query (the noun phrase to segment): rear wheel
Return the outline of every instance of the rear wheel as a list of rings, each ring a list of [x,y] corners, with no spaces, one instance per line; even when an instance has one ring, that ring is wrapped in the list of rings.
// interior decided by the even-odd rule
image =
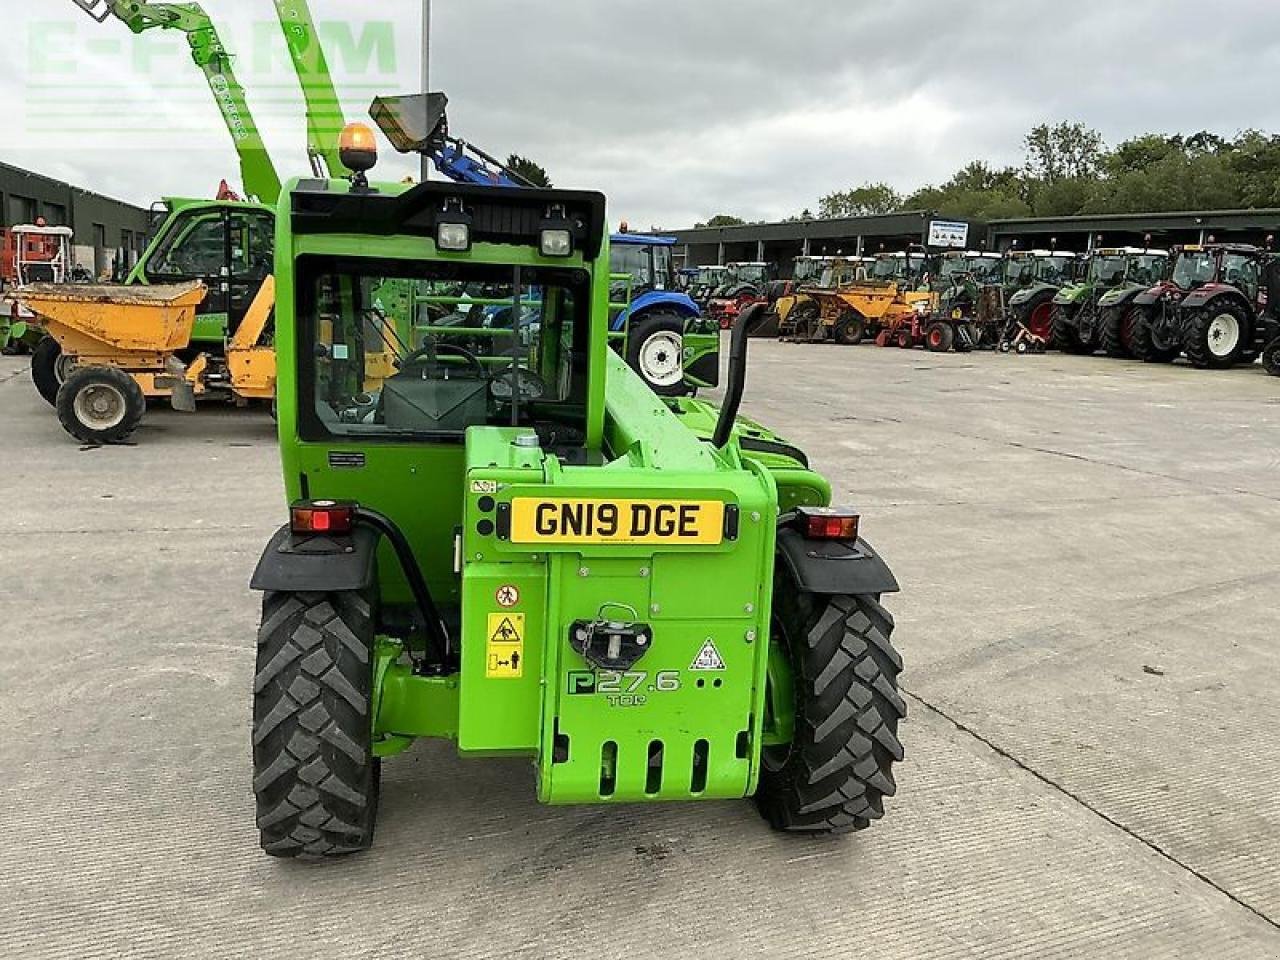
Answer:
[[[259,632],[253,703],[253,782],[262,849],[272,856],[314,858],[335,856],[367,849],[373,841],[380,784],[380,762],[372,756],[372,698],[375,621],[371,599],[360,592],[265,594]]]
[[[683,342],[684,320],[674,313],[650,313],[631,323],[627,343],[627,361],[653,391],[660,396],[684,396],[691,390],[684,381],[683,358]]]
[[[1187,318],[1184,333],[1184,350],[1193,366],[1203,369],[1223,369],[1234,365],[1242,359],[1250,327],[1246,311],[1238,303],[1227,301],[1193,311]]]
[[[1093,346],[1084,339],[1073,321],[1074,317],[1070,311],[1062,305],[1054,304],[1051,308],[1050,322],[1051,326],[1051,347],[1062,352],[1077,354],[1088,354],[1093,352]]]
[[[60,423],[69,434],[84,443],[98,445],[119,443],[127,439],[137,428],[146,410],[146,400],[141,388],[131,375],[116,367],[90,366],[73,371],[58,390],[55,406]]]
[[[932,352],[947,352],[952,348],[954,341],[954,332],[950,325],[940,322],[935,322],[928,327],[925,336],[925,343],[926,349]]]
[[[1053,305],[1050,299],[1046,294],[1046,298],[1037,303],[1029,305],[1025,312],[1025,325],[1036,338],[1047,343],[1051,338],[1053,331]]]
[[[790,666],[794,703],[794,734],[790,745],[766,747],[762,753],[761,776],[755,800],[761,812],[774,828],[787,831],[844,832],[862,829],[884,814],[883,799],[897,792],[891,767],[904,756],[896,730],[907,709],[896,685],[903,662],[889,641],[894,621],[875,596],[819,596],[803,590],[783,568],[776,573],[771,642]],[[779,702],[787,694],[778,690]]]
[[[836,342],[845,345],[859,345],[865,337],[866,328],[863,319],[855,313],[847,312],[842,315],[835,328],[833,336]]]
[[[52,337],[46,336],[41,339],[32,352],[31,373],[34,384],[41,397],[51,405],[56,405],[59,389],[74,367],[74,359],[63,354],[59,342]]]

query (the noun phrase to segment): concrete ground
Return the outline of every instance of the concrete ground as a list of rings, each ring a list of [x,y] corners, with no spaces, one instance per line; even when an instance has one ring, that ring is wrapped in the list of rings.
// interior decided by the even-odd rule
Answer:
[[[313,867],[272,861],[257,850],[249,772],[249,694],[257,604],[245,581],[283,506],[271,421],[261,412],[149,413],[133,447],[81,450],[33,391],[21,359],[0,359],[0,482],[10,495],[0,522],[6,587],[0,601],[0,957],[751,957],[1280,957],[1280,534],[1280,383],[1257,368],[1218,373],[1055,355],[1025,358],[756,343],[747,411],[789,435],[864,513],[864,531],[893,565],[905,589],[892,599],[911,709],[897,794],[884,821],[849,839],[800,839],[772,834],[747,803],[549,809],[534,803],[532,772],[524,761],[458,761],[446,745],[423,745],[386,766],[378,842],[371,854]]]

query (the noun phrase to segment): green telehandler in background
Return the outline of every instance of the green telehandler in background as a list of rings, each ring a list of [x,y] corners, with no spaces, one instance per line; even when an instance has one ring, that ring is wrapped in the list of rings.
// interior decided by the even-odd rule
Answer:
[[[423,737],[451,740],[463,756],[524,755],[534,764],[538,799],[554,804],[752,797],[775,828],[803,832],[853,831],[881,816],[902,751],[897,728],[905,712],[884,595],[899,589],[891,571],[860,535],[857,512],[830,506],[831,485],[808,467],[804,453],[737,413],[745,388],[747,331],[764,307],[746,310],[733,328],[729,379],[722,409],[695,398],[658,398],[609,347],[609,248],[604,197],[595,193],[427,182],[416,186],[368,182],[362,171],[352,179],[293,182],[281,201],[276,256],[279,431],[290,518],[264,551],[251,584],[264,593],[253,700],[254,785],[262,847],[276,857],[323,857],[366,849],[373,841],[382,763]],[[400,354],[396,374],[371,386],[361,357],[383,346]],[[383,115],[392,142],[423,140],[429,119]],[[345,163],[360,171],[373,167],[375,152],[352,148]],[[433,305],[428,325],[400,314],[416,303]],[[403,344],[393,332],[408,321],[422,340]]]

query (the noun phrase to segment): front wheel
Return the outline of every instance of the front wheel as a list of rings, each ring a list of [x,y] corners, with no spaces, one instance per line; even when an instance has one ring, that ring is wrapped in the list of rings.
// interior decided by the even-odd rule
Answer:
[[[133,377],[116,367],[90,366],[73,371],[58,390],[55,406],[60,423],[69,434],[86,444],[100,445],[121,443],[133,434],[145,413],[146,400],[141,388]]]
[[[1172,363],[1181,352],[1180,344],[1166,342],[1165,337],[1161,330],[1156,313],[1158,307],[1136,307],[1132,310],[1130,349],[1134,358],[1149,363]]]
[[[860,345],[865,337],[866,327],[864,320],[854,312],[847,312],[842,315],[835,328],[833,338],[837,343],[845,345]]]
[[[372,699],[375,628],[373,605],[363,592],[269,593],[264,596],[254,683],[252,737],[255,798],[261,846],[269,855],[287,858],[321,858],[361,851],[370,847],[375,829],[380,780],[380,762],[372,756]]]
[[[954,341],[954,332],[950,325],[939,321],[931,324],[927,329],[925,336],[925,345],[927,350],[933,352],[947,352],[952,348]]]
[[[1136,308],[1108,308],[1102,311],[1100,323],[1100,344],[1106,356],[1117,359],[1125,359],[1131,356],[1134,323],[1136,314]]]
[[[658,396],[685,396],[691,390],[684,380],[683,357],[683,343],[684,321],[680,316],[670,313],[650,313],[637,320],[633,319],[628,334],[626,356],[628,364]]]
[[[1263,350],[1261,356],[1262,364],[1267,373],[1273,376],[1280,376],[1280,337],[1269,342]]]
[[[1073,321],[1075,317],[1064,306],[1054,304],[1051,313],[1051,346],[1060,352],[1085,355],[1093,352],[1092,344],[1086,341]]]
[[[1192,365],[1201,369],[1225,369],[1241,361],[1248,338],[1250,323],[1245,311],[1239,304],[1228,301],[1193,311],[1187,318],[1184,330],[1184,349]]]
[[[863,829],[884,814],[884,798],[897,792],[891,767],[904,756],[897,729],[907,710],[896,684],[903,662],[890,641],[894,621],[875,596],[821,596],[801,588],[783,567],[775,575],[771,656],[780,657],[787,668],[770,674],[790,679],[791,690],[770,691],[770,702],[794,713],[792,742],[762,750],[760,783],[755,797],[759,810],[776,830],[837,833]]]

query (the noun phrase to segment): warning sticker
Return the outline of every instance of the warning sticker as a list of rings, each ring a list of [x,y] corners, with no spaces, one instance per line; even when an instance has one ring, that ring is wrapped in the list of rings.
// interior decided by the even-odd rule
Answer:
[[[721,671],[726,669],[725,664],[712,639],[708,638],[691,664],[689,670],[694,671]]]
[[[486,677],[493,679],[516,679],[522,677],[524,665],[523,641],[525,626],[525,615],[521,613],[489,613],[487,622]]]
[[[513,607],[518,604],[520,595],[518,588],[514,585],[507,584],[498,588],[495,595],[496,602],[502,607],[507,608]]]

